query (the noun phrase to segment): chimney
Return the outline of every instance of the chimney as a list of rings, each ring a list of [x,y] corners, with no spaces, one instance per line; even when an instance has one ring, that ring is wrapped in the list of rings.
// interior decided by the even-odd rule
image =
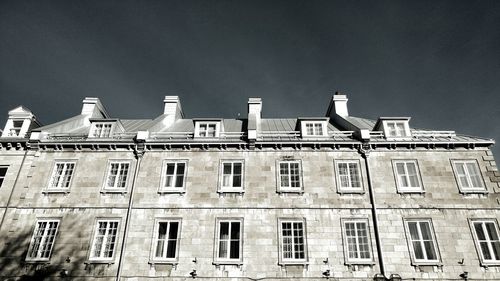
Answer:
[[[82,101],[83,103],[81,114],[84,115],[88,116],[88,118],[108,118],[109,116],[106,111],[104,107],[100,101],[99,98],[91,97],[87,97]]]
[[[164,101],[164,114],[163,112],[164,118],[162,122],[163,126],[168,127],[170,127],[177,119],[181,119],[185,117],[184,116],[181,105],[180,100],[178,96],[165,96]]]
[[[333,117],[334,114],[342,117],[346,117],[348,116],[348,112],[347,103],[348,99],[346,95],[343,95],[338,92],[336,92],[333,96],[329,107],[327,112],[327,116]]]
[[[261,115],[262,107],[262,102],[261,98],[249,98],[248,103],[248,137],[249,140],[256,140],[260,126]]]

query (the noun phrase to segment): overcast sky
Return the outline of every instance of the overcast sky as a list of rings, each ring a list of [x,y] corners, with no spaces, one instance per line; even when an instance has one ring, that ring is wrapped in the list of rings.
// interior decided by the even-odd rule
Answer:
[[[0,127],[4,126],[8,110],[22,104],[32,110],[45,125],[79,114],[84,96],[98,96],[114,118],[154,118],[161,114],[164,95],[180,95],[186,117],[215,117],[236,118],[239,112],[245,118],[247,97],[263,97],[263,117],[324,116],[333,93],[338,90],[348,95],[350,115],[376,119],[380,116],[412,116],[411,126],[440,130],[454,130],[460,133],[500,139],[500,1],[304,1],[123,1],[43,1],[0,1]],[[495,155],[500,158],[500,146],[495,146]]]

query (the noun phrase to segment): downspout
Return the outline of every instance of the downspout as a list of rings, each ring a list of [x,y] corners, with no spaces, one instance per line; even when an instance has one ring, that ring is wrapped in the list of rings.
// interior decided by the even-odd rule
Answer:
[[[29,150],[29,147],[27,146],[21,163],[15,179],[10,193],[8,199],[6,206],[5,211],[2,216],[2,218],[0,222],[0,231],[1,231],[3,224],[9,208],[10,206],[11,200],[20,175],[22,169]]]
[[[369,193],[374,229],[375,238],[376,242],[377,254],[379,262],[380,273],[385,277],[385,269],[383,257],[383,252],[379,232],[378,220],[376,203],[374,193],[371,177],[370,167],[369,162],[369,154],[371,150],[366,142],[360,150],[360,152],[364,160],[366,169]]]
[[[143,142],[138,142],[134,147],[134,153],[136,160],[137,158],[137,163],[135,169],[134,176],[131,187],[129,200],[125,223],[121,249],[120,254],[117,271],[116,281],[120,281],[121,277],[121,273],[124,254],[127,240],[130,221],[133,202],[134,192],[134,188],[136,184],[138,174],[142,158],[145,152]]]

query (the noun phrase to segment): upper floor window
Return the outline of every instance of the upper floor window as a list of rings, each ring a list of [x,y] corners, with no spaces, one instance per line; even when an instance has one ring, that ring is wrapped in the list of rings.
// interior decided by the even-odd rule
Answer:
[[[0,166],[0,187],[2,187],[2,185],[6,176],[6,175],[8,168],[7,166]]]
[[[301,162],[298,160],[293,160],[289,161],[278,161],[279,175],[279,191],[281,192],[292,191],[290,192],[302,191],[301,174]]]
[[[280,219],[279,222],[280,248],[280,263],[302,263],[307,261],[307,248],[305,230],[305,223],[303,219]]]
[[[488,219],[484,220],[476,220],[472,221],[473,229],[473,234],[477,249],[480,254],[481,263],[485,265],[492,264],[500,264],[500,241],[498,227],[495,220]]]
[[[409,125],[409,118],[403,117],[399,118],[395,118],[381,117],[375,126],[376,129],[380,128],[381,124],[386,138],[407,138],[411,136]]]
[[[481,174],[478,164],[476,160],[454,160],[452,162],[455,173],[460,190],[464,192],[485,191],[485,188]]]
[[[105,186],[105,189],[112,190],[126,190],[127,181],[129,170],[130,163],[123,161],[113,161],[109,163]]]
[[[30,244],[27,255],[26,260],[31,261],[37,261],[35,260],[44,261],[48,261],[50,258],[55,239],[57,232],[59,224],[59,220],[49,219],[41,219],[37,221]]]
[[[416,264],[421,263],[428,263],[435,264],[439,262],[439,254],[436,240],[432,226],[432,223],[430,219],[411,219],[405,220],[407,231],[408,242],[410,245],[410,250],[412,259]]]
[[[97,221],[96,225],[89,258],[91,260],[112,260],[114,256],[115,249],[117,242],[117,237],[119,220],[115,219],[111,220],[103,220],[105,219]]]
[[[361,177],[360,170],[359,161],[355,160],[339,160],[335,161],[337,170],[337,180],[338,188],[339,192],[362,192],[363,188],[361,182]]]
[[[217,219],[217,234],[215,254],[215,263],[240,263],[242,260],[242,219]]]
[[[166,262],[171,261],[177,261],[178,257],[178,251],[180,235],[180,226],[181,222],[180,219],[171,220],[169,219],[158,220],[155,226],[156,232],[155,230],[154,244],[153,248],[154,253],[153,260],[161,262],[162,261]]]
[[[345,235],[344,242],[344,249],[346,257],[346,261],[349,263],[366,263],[372,261],[371,252],[371,244],[368,224],[367,220],[363,219],[347,219],[343,220],[344,234]]]
[[[57,161],[54,166],[50,180],[48,189],[69,189],[73,175],[76,164],[74,161]]]
[[[243,161],[239,160],[233,161],[225,160],[221,162],[221,173],[222,179],[221,177],[220,187],[219,191],[224,192],[229,192],[234,191],[239,192],[243,191]]]
[[[394,160],[393,162],[394,172],[396,176],[396,180],[398,189],[398,191],[403,192],[420,192],[423,190],[420,178],[418,165],[416,160]]]
[[[326,123],[328,122],[324,121],[301,121],[301,126],[302,136],[306,137],[321,136],[327,136]]]
[[[109,138],[111,135],[112,131],[113,123],[98,122],[94,123],[93,124],[93,128],[90,137],[97,138]]]
[[[162,179],[161,183],[160,192],[164,191],[165,192],[185,192],[185,182],[187,166],[187,160],[165,160],[163,166]]]
[[[214,138],[219,137],[220,133],[220,122],[205,122],[197,121],[195,127],[195,137],[197,137]]]
[[[10,128],[9,135],[12,136],[20,136],[20,134],[24,121],[25,120],[13,120],[12,123],[12,127]]]

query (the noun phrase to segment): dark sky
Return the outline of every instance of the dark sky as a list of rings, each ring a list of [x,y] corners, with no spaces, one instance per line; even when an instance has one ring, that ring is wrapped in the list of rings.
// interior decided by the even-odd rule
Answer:
[[[162,113],[164,95],[180,95],[186,117],[219,117],[234,118],[240,113],[245,117],[247,97],[263,97],[263,117],[324,116],[332,93],[338,90],[349,96],[350,115],[371,118],[382,116],[412,116],[411,126],[441,130],[455,130],[460,133],[500,139],[500,1],[290,1],[104,1],[43,1],[0,1],[0,125],[4,126],[8,110],[21,104],[31,109],[43,123],[47,124],[78,114],[84,96],[98,96],[114,118],[153,118]],[[500,145],[494,148],[496,157],[500,157]]]

